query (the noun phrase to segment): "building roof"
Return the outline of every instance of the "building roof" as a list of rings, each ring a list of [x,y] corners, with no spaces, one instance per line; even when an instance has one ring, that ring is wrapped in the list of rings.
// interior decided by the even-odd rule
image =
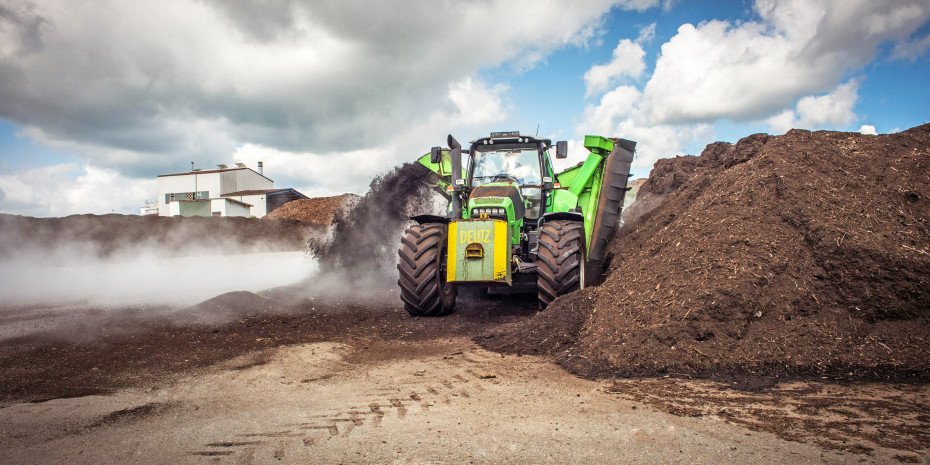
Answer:
[[[223,199],[223,200],[231,202],[240,204],[248,207],[252,207],[253,205],[240,201],[233,199]]]
[[[239,196],[256,195],[260,195],[264,194],[268,195],[273,194],[284,192],[292,191],[301,196],[307,198],[305,195],[296,190],[292,188],[278,188],[274,189],[269,189],[251,190],[239,191],[220,195],[222,197]]]
[[[274,182],[269,178],[265,177],[264,175],[257,172],[251,169],[252,168],[239,168],[217,169],[205,170],[191,171],[182,173],[178,173],[159,175],[157,177],[184,176],[188,175],[201,174],[209,174],[214,173],[234,171],[243,170],[248,170],[268,180]]]

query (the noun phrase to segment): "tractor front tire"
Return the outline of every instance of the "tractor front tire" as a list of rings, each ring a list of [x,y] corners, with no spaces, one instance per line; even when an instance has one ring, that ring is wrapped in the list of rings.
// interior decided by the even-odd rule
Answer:
[[[542,310],[551,303],[556,297],[584,287],[586,283],[584,232],[583,224],[576,221],[554,220],[543,224],[539,231],[537,262],[537,284],[539,305]]]
[[[399,273],[400,296],[405,308],[411,316],[442,316],[452,312],[455,304],[456,290],[454,286],[446,282],[445,267],[447,235],[447,225],[435,223],[414,225],[407,229],[398,252],[400,261],[397,266]]]

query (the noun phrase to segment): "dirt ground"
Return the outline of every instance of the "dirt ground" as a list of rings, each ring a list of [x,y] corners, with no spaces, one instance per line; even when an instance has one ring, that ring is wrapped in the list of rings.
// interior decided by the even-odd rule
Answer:
[[[547,358],[498,354],[482,349],[470,340],[490,328],[527,319],[536,312],[533,296],[492,295],[487,302],[464,301],[453,316],[433,319],[410,319],[392,294],[363,303],[304,295],[298,286],[257,293],[230,293],[187,309],[82,309],[92,323],[79,333],[54,318],[55,309],[2,309],[0,321],[0,463],[199,463],[215,461],[245,463],[309,462],[314,463],[787,463],[927,463],[930,388],[915,384],[851,384],[796,382],[753,391],[738,390],[719,382],[659,378],[591,381],[573,376]],[[246,307],[247,315],[213,326],[203,317]],[[22,332],[26,319],[34,330]]]

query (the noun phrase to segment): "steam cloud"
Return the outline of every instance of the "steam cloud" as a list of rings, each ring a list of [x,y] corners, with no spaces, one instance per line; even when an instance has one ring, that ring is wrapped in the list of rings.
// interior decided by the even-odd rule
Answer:
[[[30,218],[0,215],[0,260],[0,339],[41,332],[69,338],[92,338],[117,326],[120,331],[132,331],[136,321],[166,318],[178,324],[219,324],[256,311],[293,312],[301,301],[319,296],[353,300],[396,297],[396,261],[400,238],[412,215],[443,212],[446,202],[429,188],[434,174],[421,165],[409,162],[372,181],[369,192],[356,203],[338,214],[330,230],[292,223],[232,218],[150,218],[118,215]],[[270,290],[290,286],[284,293]]]
[[[0,271],[0,303],[17,305],[34,304],[71,304],[104,305],[150,303],[189,305],[222,293],[236,290],[259,291],[272,287],[296,283],[316,269],[316,264],[303,252],[263,252],[240,254],[224,254],[222,249],[191,256],[171,257],[163,250],[147,248],[122,252],[115,256],[105,258],[64,249],[43,252],[41,256],[27,254],[8,259]]]
[[[238,290],[258,291],[270,287],[290,284],[300,281],[316,268],[315,261],[301,251],[306,235],[317,235],[322,232],[309,226],[283,222],[259,222],[242,218],[159,218],[113,215],[96,216],[88,215],[59,218],[32,218],[0,215],[0,261],[0,305],[111,305],[145,303],[189,305],[223,292]]]

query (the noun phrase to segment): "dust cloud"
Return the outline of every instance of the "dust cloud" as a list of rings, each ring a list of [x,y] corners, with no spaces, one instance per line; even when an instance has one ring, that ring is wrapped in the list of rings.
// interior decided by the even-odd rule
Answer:
[[[411,215],[444,213],[446,201],[430,188],[434,174],[421,165],[408,162],[373,180],[366,195],[337,214],[331,227],[325,228],[287,220],[257,220],[245,218],[164,218],[123,215],[80,215],[62,218],[31,218],[0,215],[0,340],[39,332],[69,338],[91,339],[108,330],[133,331],[154,320],[179,324],[221,324],[246,315],[293,312],[319,296],[343,301],[380,299],[396,303],[397,247]]]
[[[197,250],[196,254],[179,255],[179,249],[166,249],[152,246],[119,248],[102,256],[96,244],[73,243],[68,246],[51,249],[31,246],[3,256],[3,265],[0,269],[0,341],[20,337],[36,336],[76,341],[90,341],[101,337],[143,331],[155,324],[182,326],[192,323],[221,324],[261,310],[249,296],[269,288],[298,282],[316,269],[316,263],[302,251],[243,250],[231,244]],[[219,295],[226,295],[234,291],[240,292],[245,298],[223,301],[230,304],[225,308],[199,307],[193,305]],[[234,249],[245,253],[231,253]]]
[[[387,293],[396,292],[398,249],[405,228],[414,223],[409,217],[422,214],[444,214],[447,202],[431,188],[436,175],[418,163],[406,163],[371,181],[369,192],[350,208],[336,214],[329,237],[311,240],[309,244],[310,252],[318,259],[319,271],[307,280],[307,293],[314,294],[356,296],[368,297]]]
[[[224,292],[243,290],[255,292],[272,287],[296,283],[316,269],[316,264],[301,251],[224,254],[222,249],[202,251],[198,255],[171,256],[155,247],[121,251],[105,258],[94,254],[76,253],[72,248],[29,253],[7,258],[0,272],[0,304],[28,305],[60,304],[115,305],[121,304],[160,303],[175,305],[190,305]]]
[[[307,235],[320,235],[323,231],[296,222],[258,221],[245,218],[164,218],[121,215],[81,215],[62,218],[35,218],[0,215],[0,306],[55,305],[115,305],[145,303],[190,305],[224,292],[239,290],[257,291],[271,287],[298,282],[316,269],[316,264],[302,252]]]

